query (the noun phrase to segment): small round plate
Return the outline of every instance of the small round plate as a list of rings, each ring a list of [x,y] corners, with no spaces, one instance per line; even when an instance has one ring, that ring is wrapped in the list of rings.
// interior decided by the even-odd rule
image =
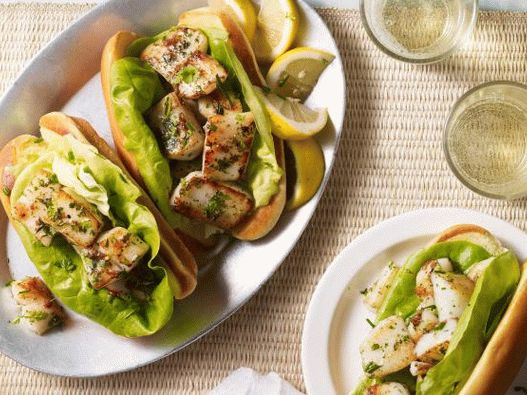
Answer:
[[[527,257],[527,234],[507,222],[488,215],[465,209],[436,208],[409,212],[387,220],[373,227],[358,237],[341,252],[329,267],[320,281],[312,297],[305,320],[302,341],[302,367],[308,394],[349,394],[359,382],[362,372],[359,354],[359,346],[371,328],[365,318],[374,318],[371,312],[364,307],[360,295],[360,290],[365,288],[375,280],[383,267],[391,260],[402,265],[407,257],[424,246],[437,234],[449,226],[462,223],[470,223],[479,225],[487,229],[503,242],[505,246],[513,251],[521,261]],[[525,377],[527,366],[525,363],[517,378]],[[518,393],[510,388],[509,394]],[[526,385],[519,381],[516,385]]]

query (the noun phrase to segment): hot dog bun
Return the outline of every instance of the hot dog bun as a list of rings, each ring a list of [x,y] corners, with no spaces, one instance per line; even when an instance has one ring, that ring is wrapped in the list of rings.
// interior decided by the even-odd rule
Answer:
[[[181,299],[192,293],[196,286],[197,280],[197,265],[194,257],[166,222],[148,196],[144,193],[137,201],[148,208],[155,217],[161,235],[160,257],[178,280],[179,288],[174,293],[177,299]],[[63,135],[70,133],[80,140],[95,146],[102,155],[118,166],[133,180],[118,157],[85,119],[71,117],[59,112],[54,112],[42,116],[39,123],[41,128]],[[17,159],[17,148],[34,137],[27,135],[21,135],[10,141],[0,152],[0,181],[5,185],[5,171],[6,167],[15,163]],[[10,220],[11,207],[9,197],[3,194],[1,198],[4,208]]]
[[[243,31],[233,19],[227,14],[222,12],[216,12],[208,8],[202,8],[190,11],[180,15],[179,24],[198,29],[202,27],[211,27],[220,25],[228,31],[231,43],[236,53],[254,85],[263,86],[265,81],[260,71],[251,46]],[[125,56],[127,48],[138,36],[134,33],[121,31],[115,34],[107,43],[103,51],[101,66],[101,80],[113,137],[117,151],[128,170],[140,185],[144,185],[135,159],[125,148],[123,142],[123,134],[116,120],[111,99],[111,69],[113,62]],[[286,181],[285,173],[280,182],[279,190],[267,206],[260,207],[232,232],[235,238],[243,240],[254,240],[262,237],[269,233],[276,224],[285,206],[286,200]],[[285,164],[283,142],[280,138],[274,137],[274,142],[278,165],[285,170]],[[181,235],[188,246],[192,248],[193,252],[198,253],[207,248],[201,242],[187,235]]]

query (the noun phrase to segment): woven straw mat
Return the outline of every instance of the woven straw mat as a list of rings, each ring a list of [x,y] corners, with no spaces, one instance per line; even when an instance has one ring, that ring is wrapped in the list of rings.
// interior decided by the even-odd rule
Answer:
[[[331,179],[316,214],[299,243],[268,284],[240,311],[210,334],[180,352],[152,365],[127,373],[96,379],[74,379],[51,377],[25,368],[5,357],[0,357],[0,393],[23,394],[140,393],[201,394],[214,387],[234,369],[246,365],[262,372],[273,370],[304,392],[300,361],[302,328],[308,302],[319,279],[337,253],[361,232],[387,218],[417,208],[449,206],[470,208],[492,214],[523,228],[527,228],[527,200],[508,202],[491,200],[477,196],[461,185],[449,171],[441,149],[442,130],[450,108],[458,97],[477,84],[496,79],[506,79],[527,82],[527,14],[497,13],[482,13],[472,42],[448,61],[436,65],[416,66],[391,60],[374,47],[363,29],[357,11],[318,10],[334,34],[345,64],[348,88],[348,110],[342,140]],[[5,91],[30,58],[47,42],[75,19],[89,10],[92,5],[26,5],[0,5],[0,92]]]

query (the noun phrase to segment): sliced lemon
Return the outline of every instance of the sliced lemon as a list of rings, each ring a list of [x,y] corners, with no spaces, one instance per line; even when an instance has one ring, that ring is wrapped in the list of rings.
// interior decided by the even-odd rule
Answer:
[[[300,140],[305,139],[321,131],[327,123],[328,119],[328,114],[327,109],[323,108],[312,109],[301,103],[298,99],[281,97],[273,93],[264,94],[262,90],[257,88],[258,95],[267,108],[272,124],[273,134],[285,140]]]
[[[255,8],[251,0],[209,0],[209,6],[213,9],[227,10],[231,14],[242,29],[250,42],[252,42],[255,34],[257,22],[257,16]]]
[[[286,146],[293,155],[286,156],[287,169],[288,193],[289,194],[286,209],[291,210],[295,209],[306,203],[315,195],[319,188],[323,179],[325,171],[325,163],[322,150],[318,142],[313,138],[309,138],[301,141],[286,141]]]
[[[253,42],[256,56],[259,62],[266,63],[271,63],[291,46],[297,34],[299,22],[299,14],[294,0],[261,0],[259,13],[258,13],[255,37]]]
[[[298,47],[287,52],[277,58],[271,66],[266,77],[267,83],[272,90],[280,96],[297,98],[303,101],[307,98],[313,89],[322,73],[335,57],[333,54],[318,49],[307,47]]]

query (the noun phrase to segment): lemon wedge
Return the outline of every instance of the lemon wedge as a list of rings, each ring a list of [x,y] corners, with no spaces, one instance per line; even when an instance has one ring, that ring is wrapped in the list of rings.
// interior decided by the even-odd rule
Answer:
[[[318,49],[307,47],[298,47],[283,54],[276,59],[271,66],[266,77],[267,82],[272,91],[283,97],[292,97],[297,98],[303,101],[307,98],[313,89],[322,73],[335,57],[333,54]]]
[[[322,130],[328,122],[328,114],[327,109],[323,108],[312,109],[301,103],[298,99],[290,98],[284,98],[270,92],[266,94],[260,89],[256,88],[259,97],[266,107],[272,124],[273,134],[285,140],[302,140],[314,135]]]
[[[259,12],[257,18],[257,23],[254,44],[255,54],[259,62],[270,64],[291,46],[297,34],[299,23],[299,14],[294,0],[261,0]]]
[[[251,0],[209,0],[209,7],[218,10],[227,10],[229,13],[239,25],[244,32],[250,42],[253,40],[255,34],[257,22],[257,16],[255,8]]]
[[[313,138],[309,138],[301,141],[286,141],[286,146],[292,154],[287,157],[288,191],[290,195],[286,205],[287,210],[293,210],[303,205],[307,202],[315,195],[319,188],[323,179],[325,171],[325,163],[322,150],[318,142]]]

